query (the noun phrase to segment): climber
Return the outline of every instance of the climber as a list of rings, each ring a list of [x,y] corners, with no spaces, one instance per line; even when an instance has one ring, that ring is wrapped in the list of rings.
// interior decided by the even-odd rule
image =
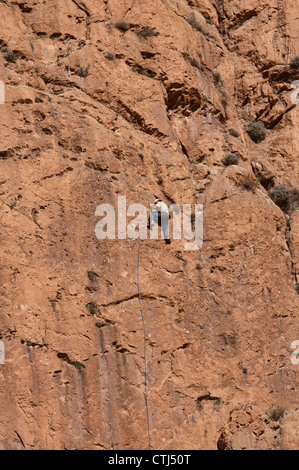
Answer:
[[[148,224],[147,229],[152,230],[155,221],[160,226],[162,226],[163,231],[166,244],[171,244],[171,241],[169,237],[169,213],[168,206],[160,199],[156,198],[153,205],[151,205],[151,212],[149,216]]]

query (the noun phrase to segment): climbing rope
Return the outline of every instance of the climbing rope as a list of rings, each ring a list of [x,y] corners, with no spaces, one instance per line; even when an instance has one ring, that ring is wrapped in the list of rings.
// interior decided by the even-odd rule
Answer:
[[[140,264],[141,244],[141,240],[140,233],[143,227],[139,228],[139,237],[138,260],[138,269],[137,280],[139,300],[140,306],[143,325],[144,337],[144,345],[145,367],[145,378],[146,398],[147,410],[149,426],[150,428],[153,445],[155,451],[155,443],[153,434],[152,423],[150,408],[149,396],[148,379],[147,355],[147,338],[145,325],[143,309],[140,288]]]

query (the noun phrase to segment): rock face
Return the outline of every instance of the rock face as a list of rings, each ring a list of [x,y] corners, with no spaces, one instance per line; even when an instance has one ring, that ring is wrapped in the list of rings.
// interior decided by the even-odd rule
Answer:
[[[148,426],[145,387],[144,338],[137,283],[138,239],[98,240],[95,235],[96,207],[106,202],[117,208],[118,196],[126,196],[128,206],[136,202],[149,207],[156,194],[169,204],[204,204],[204,240],[200,251],[185,251],[183,238],[168,246],[161,240],[141,240],[140,286],[147,338],[148,384],[155,449],[295,449],[299,447],[298,407],[299,363],[291,358],[293,341],[299,340],[298,284],[299,262],[299,131],[299,108],[293,98],[299,72],[292,60],[299,55],[297,0],[200,0],[102,0],[17,0],[0,2],[0,80],[4,83],[5,103],[0,105],[0,197],[1,203],[0,338],[5,347],[5,364],[0,365],[0,449],[146,449],[153,446]],[[257,121],[260,134],[247,134]]]

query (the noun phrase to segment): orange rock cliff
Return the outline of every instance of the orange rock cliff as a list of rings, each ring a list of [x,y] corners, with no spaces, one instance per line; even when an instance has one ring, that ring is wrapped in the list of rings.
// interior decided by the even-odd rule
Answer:
[[[146,330],[148,386],[154,441],[157,449],[299,449],[299,420],[298,401],[299,365],[295,348],[299,345],[299,105],[299,20],[297,0],[36,0],[0,1],[0,6],[0,204],[1,208],[0,289],[0,346],[6,350],[0,368],[0,449],[147,449],[153,445],[147,420],[144,337],[137,281],[138,239],[98,239],[95,234],[97,206],[107,203],[116,208],[119,196],[125,196],[128,206],[137,202],[148,208],[156,196],[169,204],[203,204],[204,242],[199,250],[187,251],[182,238],[167,245],[161,240],[140,240],[140,290]]]

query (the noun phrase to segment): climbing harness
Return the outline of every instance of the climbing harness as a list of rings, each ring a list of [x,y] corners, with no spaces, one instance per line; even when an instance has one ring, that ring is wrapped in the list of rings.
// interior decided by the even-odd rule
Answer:
[[[139,228],[139,236],[138,259],[138,266],[137,281],[139,300],[140,306],[143,325],[144,337],[144,345],[145,367],[145,380],[146,398],[147,410],[149,426],[150,428],[153,445],[155,451],[155,443],[153,434],[152,423],[150,408],[149,396],[148,379],[147,356],[147,338],[145,325],[143,309],[141,296],[140,285],[140,265],[141,243],[141,238],[140,233],[143,227]]]

